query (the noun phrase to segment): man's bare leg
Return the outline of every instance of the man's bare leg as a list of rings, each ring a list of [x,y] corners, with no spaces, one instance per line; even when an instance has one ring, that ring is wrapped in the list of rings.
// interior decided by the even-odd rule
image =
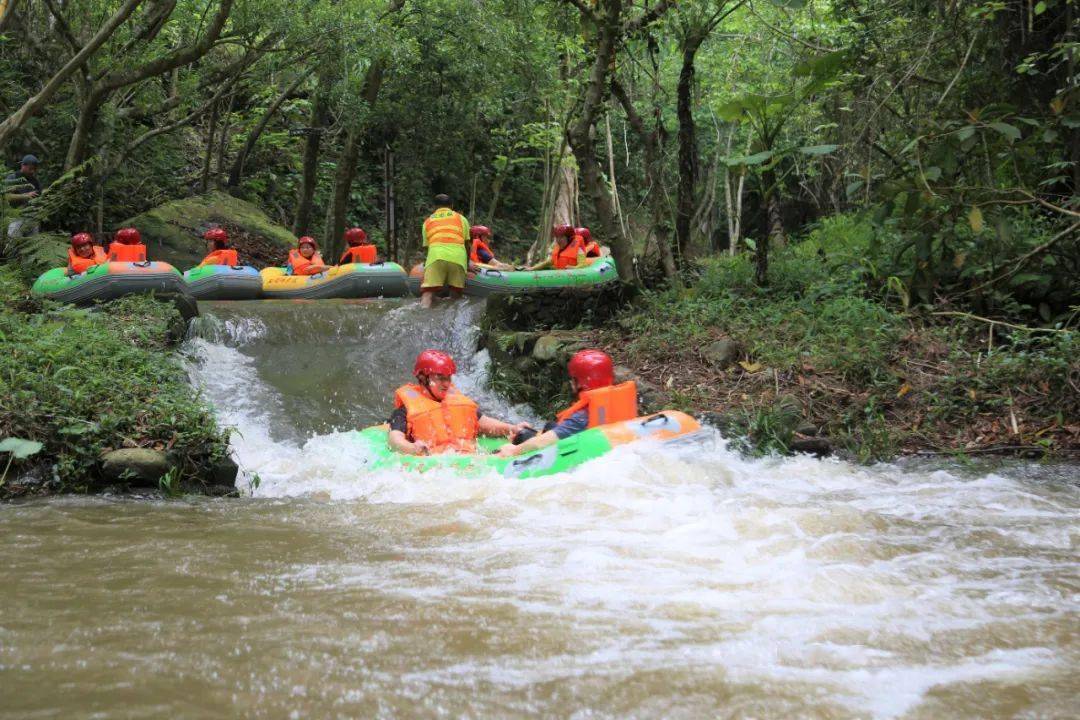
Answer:
[[[436,288],[421,288],[421,294],[419,303],[421,308],[426,309],[431,309],[434,295],[437,290]]]

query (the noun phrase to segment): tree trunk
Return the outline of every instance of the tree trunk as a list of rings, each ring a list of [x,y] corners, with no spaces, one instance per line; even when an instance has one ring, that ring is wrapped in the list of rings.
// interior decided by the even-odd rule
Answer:
[[[652,232],[656,241],[665,278],[676,287],[680,284],[671,245],[669,224],[662,189],[662,169],[659,160],[657,131],[649,132],[624,89],[617,81],[612,81],[612,92],[623,107],[628,121],[644,148],[646,177],[648,185],[648,197],[652,218]]]
[[[209,123],[208,136],[206,142],[206,147],[200,180],[200,193],[206,193],[209,188],[209,181],[211,162],[213,155],[214,142],[216,134],[218,117],[219,100],[214,102],[211,108]]]
[[[695,208],[695,189],[698,163],[696,141],[696,129],[693,116],[692,97],[695,72],[694,64],[696,54],[704,39],[703,34],[690,34],[683,47],[682,62],[677,88],[678,148],[678,177],[676,211],[676,233],[678,244],[680,262],[689,257],[691,246],[692,219]]]
[[[329,82],[328,75],[320,75],[312,105],[309,123],[311,132],[306,135],[303,153],[302,168],[302,180],[299,192],[293,227],[293,235],[300,236],[308,234],[314,196],[318,179],[318,163],[321,146],[322,131],[327,121]]]
[[[4,33],[15,14],[15,10],[18,4],[19,0],[0,0],[0,34]]]
[[[608,185],[602,180],[591,131],[595,124],[603,99],[621,28],[620,22],[621,2],[609,2],[605,4],[605,12],[597,18],[596,31],[595,54],[585,92],[580,116],[569,127],[567,137],[578,164],[582,182],[586,191],[591,195],[604,239],[610,243],[620,278],[627,282],[635,282],[632,245],[620,232]]]
[[[224,113],[221,117],[221,133],[218,141],[217,156],[215,176],[215,186],[220,187],[220,180],[223,174],[226,161],[226,156],[231,135],[231,113],[235,101],[236,93],[234,92],[230,94],[228,104]]]
[[[786,234],[783,223],[782,214],[782,209],[777,189],[768,193],[766,201],[768,221],[768,233],[770,240],[770,244],[775,248],[781,248],[786,246]]]
[[[286,99],[293,95],[299,87],[310,75],[317,66],[313,65],[309,69],[302,73],[283,91],[278,95],[264,113],[256,127],[250,132],[244,145],[238,154],[230,170],[227,182],[227,186],[231,188],[239,184],[247,158],[271,120]]]
[[[342,242],[349,197],[353,180],[355,176],[363,133],[360,127],[354,126],[347,134],[342,153],[338,161],[335,176],[334,192],[324,231],[323,243],[333,257],[343,252]]]
[[[324,243],[331,252],[339,254],[343,251],[343,235],[348,204],[352,183],[355,177],[361,143],[365,133],[364,126],[354,125],[348,131],[341,157],[338,163],[332,202],[327,218],[327,225],[324,229]],[[384,58],[377,58],[369,67],[364,80],[362,95],[369,108],[374,105],[381,87],[386,67]]]

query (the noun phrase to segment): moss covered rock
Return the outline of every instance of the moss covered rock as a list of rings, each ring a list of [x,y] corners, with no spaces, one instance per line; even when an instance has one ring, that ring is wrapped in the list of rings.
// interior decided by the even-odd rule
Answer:
[[[205,243],[202,238],[203,233],[211,227],[222,226],[228,231],[234,247],[239,251],[241,262],[261,268],[273,264],[282,264],[289,248],[295,245],[296,237],[286,229],[275,224],[256,206],[221,192],[214,191],[203,195],[172,201],[122,222],[119,227],[135,226],[143,236],[151,258],[168,262],[180,269],[187,269],[197,264],[205,255]]]

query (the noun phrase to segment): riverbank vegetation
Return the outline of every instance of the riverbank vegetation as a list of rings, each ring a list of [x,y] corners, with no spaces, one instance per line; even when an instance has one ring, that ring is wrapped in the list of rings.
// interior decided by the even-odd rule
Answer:
[[[227,451],[227,437],[217,424],[208,405],[193,393],[179,359],[170,352],[184,336],[185,324],[173,304],[135,295],[108,303],[91,310],[67,308],[30,298],[24,280],[9,267],[0,266],[0,376],[4,390],[0,394],[0,437],[27,440],[42,444],[33,454],[14,463],[0,485],[0,497],[8,498],[44,492],[82,491],[103,485],[103,460],[111,451],[139,447],[160,453],[169,470],[169,486],[202,485]]]
[[[248,0],[76,0],[63,4],[8,0],[0,19],[0,147],[12,163],[25,151],[40,155],[45,179],[61,178],[20,213],[47,229],[107,231],[168,201],[218,190],[254,203],[294,233],[316,235],[329,256],[337,255],[346,225],[362,225],[388,258],[406,263],[418,258],[419,226],[434,192],[450,192],[462,212],[494,229],[497,254],[523,259],[543,254],[552,222],[584,224],[613,251],[622,281],[642,291],[640,302],[592,332],[688,408],[744,417],[737,425],[762,447],[787,446],[800,423],[816,426],[865,459],[918,449],[1075,447],[1076,332],[1080,314],[1080,6],[1076,0],[897,0],[543,0],[354,0],[297,4]],[[797,412],[777,398],[806,387]]]

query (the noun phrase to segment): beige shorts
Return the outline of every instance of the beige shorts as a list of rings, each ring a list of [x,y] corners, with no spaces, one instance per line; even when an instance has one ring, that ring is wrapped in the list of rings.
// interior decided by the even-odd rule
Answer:
[[[421,286],[422,290],[436,290],[446,286],[459,290],[463,290],[466,277],[466,271],[461,265],[444,260],[436,260],[425,266],[424,273]]]

